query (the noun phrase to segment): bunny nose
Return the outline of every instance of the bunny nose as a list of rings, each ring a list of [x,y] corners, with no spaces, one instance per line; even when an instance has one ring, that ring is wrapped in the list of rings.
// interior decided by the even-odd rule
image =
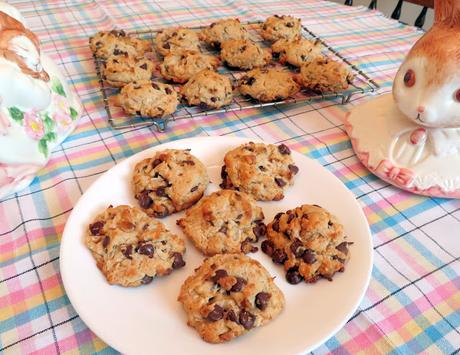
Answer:
[[[425,107],[424,106],[420,106],[417,108],[417,112],[422,113],[425,111]]]

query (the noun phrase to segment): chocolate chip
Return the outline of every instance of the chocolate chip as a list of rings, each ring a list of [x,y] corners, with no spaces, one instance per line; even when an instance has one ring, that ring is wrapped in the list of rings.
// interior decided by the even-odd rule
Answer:
[[[148,284],[152,282],[153,281],[153,277],[151,276],[145,275],[141,281],[142,284]]]
[[[295,25],[291,22],[288,22],[286,25],[286,27],[291,28]]]
[[[316,262],[316,257],[314,252],[310,249],[306,249],[304,252],[303,257],[302,255],[303,260],[305,263],[310,265]]]
[[[163,162],[162,161],[161,159],[155,159],[152,164],[152,168],[154,168]]]
[[[119,61],[116,59],[114,59],[113,62],[117,64],[119,64]]]
[[[220,233],[226,234],[228,229],[227,228],[226,226],[222,226],[219,230]]]
[[[213,277],[211,277],[211,280],[215,283],[217,283],[220,278],[227,277],[228,275],[227,271],[222,269],[217,269]]]
[[[279,219],[276,219],[274,223],[272,225],[272,229],[277,232],[279,232],[280,231],[279,226]]]
[[[238,323],[238,320],[234,311],[233,310],[229,310],[226,315],[226,319],[227,319],[236,323]]]
[[[242,310],[239,315],[239,323],[247,330],[252,328],[254,324],[256,318],[257,317],[246,310]]]
[[[198,188],[198,186],[195,186],[191,188],[190,192],[195,192]]]
[[[348,248],[347,244],[348,244],[347,242],[344,242],[340,243],[340,244],[336,246],[336,249],[345,254],[346,256],[348,253]]]
[[[120,55],[121,53],[121,51],[120,50],[116,48],[115,50],[114,48],[113,55]]]
[[[153,201],[150,197],[149,195],[150,191],[149,190],[145,190],[140,193],[138,198],[140,207],[146,209],[150,207],[152,205]]]
[[[260,292],[256,295],[255,299],[255,303],[256,307],[263,311],[264,310],[265,310],[271,297],[271,294],[266,292]]]
[[[133,248],[132,245],[128,245],[122,252],[125,257],[129,259],[132,259],[131,255],[132,253]]]
[[[224,314],[224,309],[220,306],[216,304],[211,312],[209,312],[206,318],[208,320],[213,322],[222,319]]]
[[[273,242],[269,240],[266,240],[262,242],[261,247],[262,251],[266,254],[270,256],[273,254],[274,248],[274,244]]]
[[[147,63],[145,63],[141,65],[140,68],[146,70],[147,70]]]
[[[172,92],[172,90],[168,87],[166,87],[165,90],[166,94],[170,95]]]
[[[295,175],[296,174],[299,172],[299,168],[296,165],[290,164],[289,163],[288,167],[291,173]]]
[[[222,166],[221,171],[221,178],[224,179],[228,176],[227,172],[226,171],[226,166],[224,166],[226,165]]]
[[[155,83],[152,83],[151,85],[153,89],[158,90],[160,90],[159,86]]]
[[[136,111],[136,115],[141,116],[142,116],[142,115],[141,111]]]
[[[98,233],[100,233],[105,223],[106,222],[101,221],[97,221],[89,226],[90,231],[93,236],[97,235],[101,235]]]
[[[259,166],[259,168],[258,166],[259,170],[264,171],[266,171],[266,168],[263,166]]]
[[[166,49],[170,49],[170,45],[167,41],[165,44],[164,42],[163,48]]]
[[[279,220],[280,218],[284,213],[280,212],[276,214],[274,218],[275,220]]]
[[[98,41],[99,42],[95,42],[97,43],[95,44],[97,48],[101,47],[102,46],[102,42]]]
[[[173,253],[174,259],[172,266],[173,269],[178,269],[182,267],[186,264],[181,253],[177,252]]]
[[[238,220],[242,218],[243,216],[243,214],[239,214],[236,218]]]
[[[274,17],[277,18],[281,19],[282,17],[279,15],[275,14]]]
[[[279,149],[280,154],[285,155],[289,155],[291,152],[289,148],[284,144],[282,144],[278,146],[278,151]]]
[[[146,243],[144,245],[144,243],[139,246],[137,251],[139,254],[148,256],[149,258],[153,258],[154,250],[154,248],[152,244]]]
[[[248,48],[246,47],[248,46],[244,45],[240,48],[240,52],[242,53]]]
[[[110,242],[110,238],[109,236],[105,236],[103,240],[102,245],[104,248],[108,248],[106,247],[108,246]]]
[[[332,227],[333,226],[333,222],[329,220],[328,223],[328,227]]]
[[[232,287],[230,290],[232,292],[240,292],[243,288],[244,286],[247,282],[244,278],[240,277],[236,277],[236,282]]]
[[[288,270],[286,274],[286,280],[291,284],[297,284],[301,282],[303,278],[302,277],[299,273],[297,268],[292,268]]]
[[[307,57],[305,55],[301,55],[300,57],[301,61],[306,61]]]
[[[245,80],[244,81],[244,85],[252,86],[256,80],[254,77],[250,77]]]
[[[250,239],[249,241],[249,238],[242,242],[241,247],[242,248],[240,248],[242,252],[246,254],[247,253],[254,253],[258,251],[258,248],[252,245]]]
[[[283,249],[275,249],[272,254],[272,258],[273,262],[278,264],[282,264],[287,260],[287,256]]]
[[[164,197],[167,196],[165,189],[165,187],[160,187],[155,190],[156,195],[160,197]]]
[[[286,184],[286,182],[281,178],[276,178],[274,179],[276,183],[279,187],[284,187]]]
[[[255,234],[256,238],[261,238],[265,236],[266,234],[267,229],[265,225],[262,223],[260,224],[259,224],[253,228],[253,233]]]
[[[215,23],[211,23],[210,26],[210,28],[212,28],[217,24]]]
[[[291,214],[289,214],[287,221],[288,225],[295,217],[295,214],[293,213]]]
[[[183,163],[189,165],[194,166],[195,164],[196,163],[192,160],[187,160],[183,161]]]
[[[293,254],[298,258],[302,256],[303,252],[304,251],[300,248],[304,245],[300,239],[296,238],[292,243],[290,246],[290,249]]]
[[[218,100],[218,98],[216,97],[212,97],[209,99],[213,102],[219,101]]]

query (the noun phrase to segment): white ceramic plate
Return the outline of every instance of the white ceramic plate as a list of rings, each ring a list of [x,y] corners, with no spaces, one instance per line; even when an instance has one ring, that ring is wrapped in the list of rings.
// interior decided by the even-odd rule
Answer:
[[[294,151],[293,158],[300,169],[293,186],[288,189],[283,200],[276,202],[258,202],[264,211],[267,224],[279,212],[307,203],[322,205],[342,220],[349,240],[355,243],[350,247],[351,257],[344,273],[336,274],[332,283],[322,279],[315,284],[290,285],[286,282],[282,266],[272,264],[271,259],[260,251],[249,255],[258,260],[276,277],[275,281],[285,294],[286,306],[280,316],[266,325],[227,343],[216,345],[205,343],[195,331],[186,325],[186,316],[177,298],[181,284],[202,261],[203,257],[187,240],[186,266],[166,277],[156,279],[151,284],[136,288],[125,288],[109,285],[97,268],[94,260],[84,244],[85,231],[92,218],[109,205],[127,204],[138,206],[131,192],[131,176],[134,165],[139,161],[152,155],[153,151],[168,148],[190,149],[207,167],[212,183],[206,193],[216,190],[220,181],[220,172],[225,152],[249,139],[222,137],[203,137],[176,141],[151,148],[132,156],[109,170],[89,187],[73,210],[67,222],[61,242],[60,265],[63,282],[70,301],[86,325],[106,342],[121,352],[131,354],[257,354],[296,354],[313,350],[337,332],[353,314],[360,302],[367,288],[371,274],[373,253],[370,231],[365,216],[352,194],[338,179],[319,164]],[[184,236],[174,222],[183,214],[177,213],[162,220],[170,230]]]

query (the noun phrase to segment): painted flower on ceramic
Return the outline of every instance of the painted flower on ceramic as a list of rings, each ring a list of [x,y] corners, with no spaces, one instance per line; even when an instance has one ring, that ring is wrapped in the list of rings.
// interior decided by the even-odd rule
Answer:
[[[36,140],[39,140],[44,136],[45,132],[44,125],[41,119],[37,113],[33,111],[29,111],[24,113],[24,125],[26,133],[32,138]]]
[[[7,135],[8,133],[8,129],[11,125],[11,123],[7,115],[1,111],[0,112],[0,135]]]
[[[62,112],[58,111],[54,114],[53,119],[56,123],[57,127],[59,133],[63,133],[67,131],[71,126],[73,121],[70,115]]]
[[[60,113],[65,114],[69,115],[70,111],[69,104],[67,98],[53,93],[53,97],[52,100],[53,100],[57,111],[62,112]]]

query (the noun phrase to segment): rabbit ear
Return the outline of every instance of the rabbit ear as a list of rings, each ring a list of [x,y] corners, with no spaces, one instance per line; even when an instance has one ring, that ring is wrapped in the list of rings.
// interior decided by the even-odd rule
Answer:
[[[451,27],[456,27],[460,26],[460,0],[435,0],[434,8],[435,16],[435,24],[443,23],[448,25]]]

